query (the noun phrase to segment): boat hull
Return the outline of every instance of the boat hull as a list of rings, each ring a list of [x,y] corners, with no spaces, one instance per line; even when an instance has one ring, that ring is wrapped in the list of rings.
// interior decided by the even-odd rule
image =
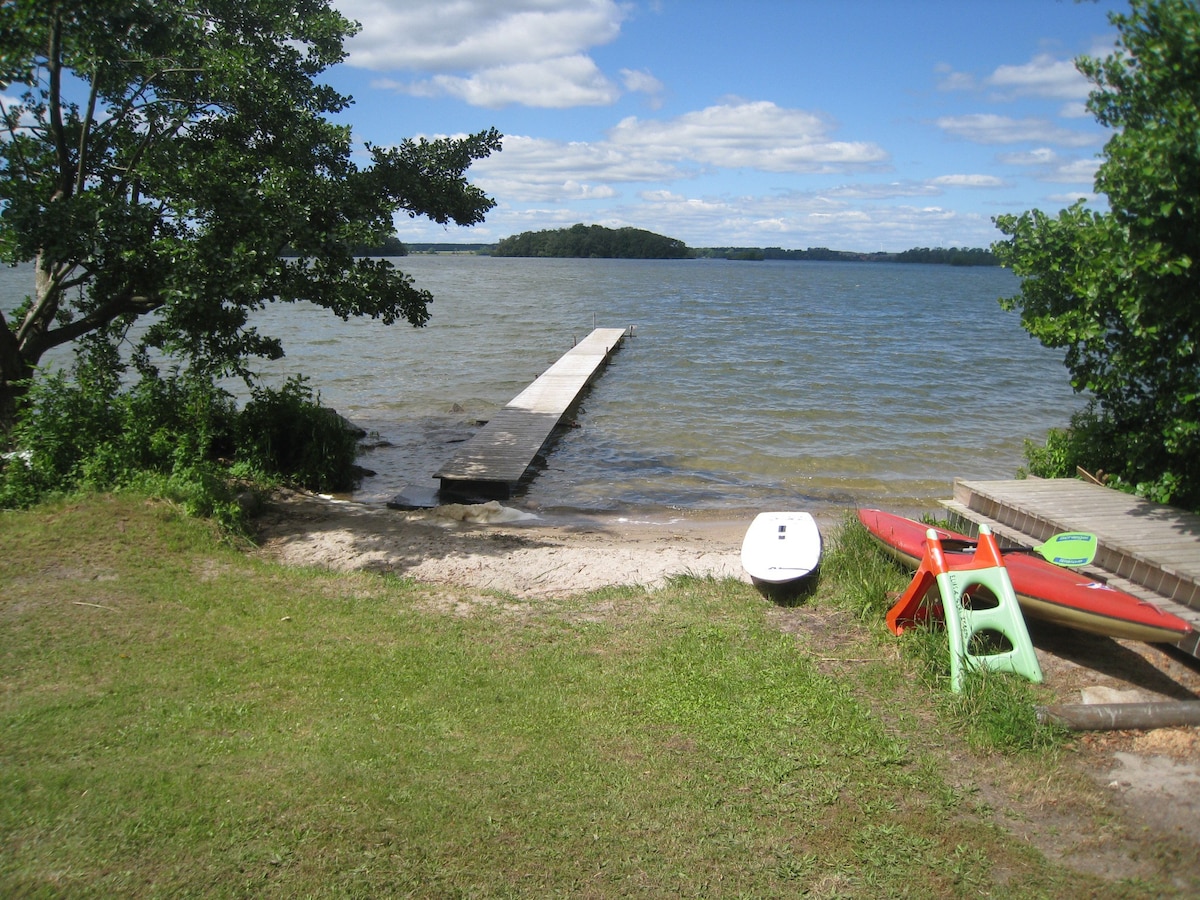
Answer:
[[[811,514],[804,512],[765,512],[757,515],[749,527],[743,540],[741,558],[743,567],[760,590],[774,595],[801,588],[810,582],[819,567],[822,545],[819,529]]]
[[[1009,552],[1004,555],[1005,565],[1023,613],[1028,617],[1110,637],[1161,643],[1175,643],[1192,633],[1189,623],[1151,604],[1074,571],[1057,566],[1035,555]],[[931,526],[876,509],[858,509],[858,518],[871,534],[891,556],[902,564],[915,569],[924,553],[926,532]],[[942,541],[971,540],[966,535],[935,527]],[[971,553],[947,551],[947,559],[968,559]]]

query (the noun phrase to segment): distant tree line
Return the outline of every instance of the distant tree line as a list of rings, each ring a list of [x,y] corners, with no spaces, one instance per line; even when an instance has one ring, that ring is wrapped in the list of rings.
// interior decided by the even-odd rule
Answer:
[[[409,251],[405,244],[396,237],[392,236],[385,238],[379,245],[371,245],[359,244],[351,246],[351,255],[356,258],[363,257],[400,257],[407,256]],[[280,255],[286,258],[294,258],[300,255],[293,247],[287,247]]]
[[[526,232],[501,240],[492,251],[494,256],[516,257],[678,259],[691,257],[691,251],[682,241],[631,227],[612,229],[597,225],[577,224],[565,229]]]
[[[689,258],[746,261],[780,260],[793,261],[875,262],[916,263],[961,266],[999,266],[999,261],[989,248],[915,248],[898,253],[845,251],[819,247],[804,249],[784,249],[780,247],[718,247],[690,248],[680,240],[632,227],[613,229],[597,225],[577,224],[567,228],[526,232],[502,239],[497,244],[411,244],[400,253],[373,253],[369,255],[402,255],[407,252],[426,253],[471,253],[509,257],[677,259]]]
[[[894,261],[904,263],[948,264],[954,266],[997,266],[1000,262],[990,249],[953,247],[948,249],[942,248],[921,248],[911,249],[895,255]]]
[[[469,254],[490,255],[495,245],[491,243],[418,243],[410,242],[407,246],[408,253],[419,254],[437,254],[444,253],[458,255]]]
[[[694,257],[749,261],[772,260],[805,261],[926,263],[962,266],[995,266],[999,264],[991,250],[974,248],[917,248],[898,253],[868,253],[832,250],[824,247],[788,250],[777,247],[759,248],[737,247],[711,247],[692,250]]]

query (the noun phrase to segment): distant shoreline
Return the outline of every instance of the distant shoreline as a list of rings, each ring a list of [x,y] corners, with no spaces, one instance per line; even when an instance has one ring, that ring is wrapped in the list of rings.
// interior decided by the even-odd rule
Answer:
[[[839,262],[886,262],[908,264],[950,265],[960,267],[1000,267],[999,263],[989,250],[977,248],[915,248],[897,253],[844,251],[815,248],[787,250],[781,248],[710,247],[706,248],[690,248],[690,254],[684,259],[739,261],[755,262],[769,260]],[[407,255],[469,255],[490,256],[497,243],[407,243]],[[512,258],[596,258],[580,256],[550,257],[525,256]]]

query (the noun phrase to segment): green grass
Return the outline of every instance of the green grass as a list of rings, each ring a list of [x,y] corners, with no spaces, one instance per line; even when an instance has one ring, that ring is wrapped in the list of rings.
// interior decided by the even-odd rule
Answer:
[[[1136,886],[1108,884],[1055,865],[999,825],[993,811],[964,790],[954,715],[937,713],[936,691],[882,649],[893,646],[861,627],[845,636],[845,655],[880,658],[840,672],[776,623],[781,611],[741,583],[679,578],[658,592],[622,588],[548,602],[469,603],[469,616],[444,612],[448,594],[475,601],[473,593],[366,574],[342,575],[280,568],[224,544],[209,526],[136,498],[98,497],[0,516],[0,842],[0,896],[431,897],[577,896],[1080,897],[1109,892],[1137,896]],[[851,596],[877,577],[834,553],[813,607]]]

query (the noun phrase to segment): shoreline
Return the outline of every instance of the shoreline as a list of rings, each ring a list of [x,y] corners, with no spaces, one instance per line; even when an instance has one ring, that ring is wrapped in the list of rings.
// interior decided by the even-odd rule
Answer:
[[[281,491],[272,497],[256,522],[262,554],[292,565],[320,566],[338,571],[362,570],[388,573],[425,582],[470,589],[499,591],[527,599],[582,592],[615,585],[660,586],[672,576],[687,574],[748,581],[740,562],[741,541],[752,517],[729,511],[646,510],[630,514],[600,514],[551,510],[532,511],[495,502],[469,505],[449,504],[428,509],[401,510],[293,491]],[[823,530],[836,525],[841,514],[817,516]]]

